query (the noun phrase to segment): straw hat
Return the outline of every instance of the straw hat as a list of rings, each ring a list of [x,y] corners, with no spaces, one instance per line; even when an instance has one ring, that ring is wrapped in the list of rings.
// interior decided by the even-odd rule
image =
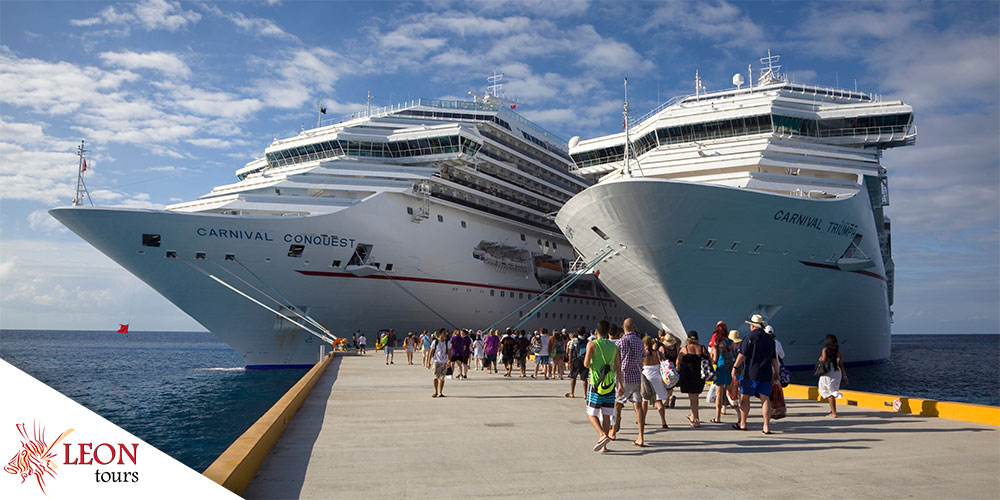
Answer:
[[[740,343],[742,339],[738,330],[731,330],[729,333],[729,339],[733,341],[735,343]]]
[[[745,323],[750,325],[755,326],[762,328],[767,324],[759,314],[753,314],[749,321],[745,321]]]
[[[670,346],[676,345],[677,341],[678,341],[677,337],[667,334],[669,335],[666,335],[663,341],[665,345]]]

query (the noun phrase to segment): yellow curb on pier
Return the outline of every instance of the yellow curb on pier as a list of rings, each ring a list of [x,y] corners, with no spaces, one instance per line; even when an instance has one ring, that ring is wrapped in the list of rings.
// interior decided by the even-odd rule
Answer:
[[[951,402],[845,390],[841,390],[843,397],[837,403],[872,409],[892,411],[894,402],[898,400],[900,404],[899,412],[904,413],[930,417],[938,417],[997,426],[1000,426],[1000,407],[956,402]],[[817,387],[791,384],[784,388],[784,397],[818,401],[822,400]]]
[[[256,422],[232,444],[204,471],[203,475],[238,495],[243,493],[267,456],[286,429],[292,417],[302,404],[319,378],[335,356],[332,352],[311,369],[294,385]]]

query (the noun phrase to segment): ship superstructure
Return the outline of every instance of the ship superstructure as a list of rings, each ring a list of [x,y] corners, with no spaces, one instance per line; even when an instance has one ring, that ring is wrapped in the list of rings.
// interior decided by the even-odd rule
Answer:
[[[560,211],[556,221],[580,253],[587,257],[612,246],[617,252],[601,266],[601,281],[649,320],[683,337],[687,330],[710,331],[719,319],[739,326],[753,313],[763,314],[778,330],[791,364],[805,365],[814,360],[825,333],[836,333],[851,349],[853,361],[873,362],[888,359],[893,283],[889,219],[883,212],[889,202],[886,169],[881,162],[884,149],[915,144],[916,130],[911,106],[861,92],[789,82],[779,71],[777,56],[768,56],[756,82],[744,87],[742,75],[734,75],[735,89],[706,93],[696,76],[695,95],[674,98],[628,126],[626,132],[570,143],[577,173],[600,182],[572,198]]]
[[[235,349],[253,368],[314,364],[321,341],[308,331],[324,328],[338,337],[390,327],[400,332],[447,328],[485,328],[529,301],[539,301],[545,290],[565,277],[577,255],[552,221],[552,214],[589,183],[573,173],[565,142],[516,113],[503,99],[491,95],[471,101],[423,99],[365,111],[273,142],[261,156],[237,171],[237,182],[217,187],[198,199],[155,210],[74,207],[51,210],[52,215],[149,285]],[[623,320],[628,311],[591,276],[579,280],[533,318],[523,318],[525,309],[512,318],[527,319],[524,329],[590,326],[598,319]]]

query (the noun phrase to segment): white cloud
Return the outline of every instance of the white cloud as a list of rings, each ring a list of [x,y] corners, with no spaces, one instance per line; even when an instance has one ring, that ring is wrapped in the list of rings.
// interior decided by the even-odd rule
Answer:
[[[68,232],[68,229],[48,214],[46,209],[32,211],[28,216],[28,222],[30,228],[37,231],[56,232]]]
[[[276,67],[279,78],[268,78],[259,80],[256,85],[256,90],[260,95],[261,101],[268,106],[287,109],[300,107],[312,97],[314,92],[331,92],[341,75],[354,71],[359,71],[356,65],[351,63],[339,53],[320,47],[307,49],[303,48],[287,52],[285,59],[278,61],[262,61],[258,63],[271,67]]]
[[[201,147],[208,148],[227,149],[233,145],[232,141],[225,140],[217,138],[202,138],[198,139],[190,139],[185,141],[196,146]]]
[[[156,51],[144,53],[138,53],[130,51],[122,52],[103,52],[98,56],[109,65],[123,67],[127,69],[154,69],[169,77],[177,77],[186,78],[190,76],[191,70],[183,60],[176,55],[164,52]]]
[[[269,37],[289,41],[300,41],[297,37],[286,32],[275,23],[269,19],[257,18],[250,18],[239,12],[235,12],[231,14],[225,14],[226,17],[243,31],[248,32],[260,37]]]
[[[737,6],[723,0],[707,1],[669,0],[661,3],[651,12],[643,26],[643,31],[661,34],[668,38],[687,37],[705,40],[712,45],[721,48],[748,48],[755,49],[765,45],[764,29],[753,20]]]
[[[160,29],[173,32],[189,24],[198,22],[201,18],[201,14],[184,9],[179,2],[171,2],[164,0],[144,0],[136,3],[123,5],[120,11],[113,6],[109,6],[104,9],[95,17],[69,20],[71,25],[83,27],[88,27],[100,24],[121,25],[137,25],[149,31]]]

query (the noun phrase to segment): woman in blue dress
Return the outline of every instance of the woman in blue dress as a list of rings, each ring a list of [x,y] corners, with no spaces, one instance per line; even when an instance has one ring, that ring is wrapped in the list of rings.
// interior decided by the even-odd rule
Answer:
[[[716,367],[716,378],[714,382],[716,389],[715,409],[716,413],[715,418],[709,421],[713,423],[722,423],[721,419],[726,403],[728,386],[732,383],[731,368],[735,358],[734,342],[728,338],[728,326],[720,320],[715,329],[710,342],[710,350],[712,362]]]

